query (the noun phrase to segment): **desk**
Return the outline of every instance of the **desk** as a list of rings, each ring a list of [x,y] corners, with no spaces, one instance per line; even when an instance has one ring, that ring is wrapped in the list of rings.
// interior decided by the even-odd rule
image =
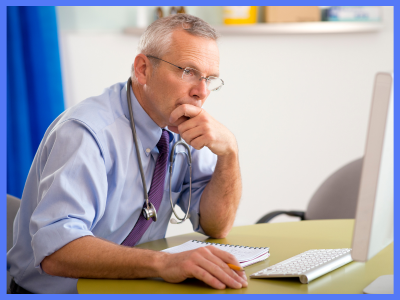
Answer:
[[[237,290],[233,289],[215,290],[197,279],[190,279],[178,284],[171,284],[157,278],[153,279],[118,280],[79,279],[77,285],[78,293],[134,293],[143,294],[147,293],[162,294],[190,294],[194,293],[199,294],[207,293],[218,294],[246,294],[279,293],[295,294],[306,293],[362,293],[363,289],[380,275],[393,274],[393,242],[366,263],[353,262],[331,272],[307,284],[301,284],[298,279],[248,279],[248,287]],[[245,271],[247,276],[276,263],[310,249],[345,248],[351,247],[354,220],[320,220],[316,221],[308,221],[281,223],[261,224],[246,226],[234,227],[225,239],[208,239],[207,241],[220,243],[258,247],[270,247],[271,256],[265,261],[246,267]],[[178,245],[192,239],[196,239],[202,241],[206,240],[206,236],[196,233],[191,233],[142,244],[136,247],[146,249],[159,250]]]

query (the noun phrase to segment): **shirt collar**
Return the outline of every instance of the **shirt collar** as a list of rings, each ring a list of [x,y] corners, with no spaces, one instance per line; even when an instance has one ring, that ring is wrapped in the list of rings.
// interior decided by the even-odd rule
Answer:
[[[130,95],[136,131],[138,137],[141,142],[143,149],[144,153],[149,156],[154,147],[158,153],[158,148],[155,148],[162,135],[162,129],[168,130],[169,134],[169,139],[171,143],[174,138],[174,133],[170,131],[167,127],[161,128],[156,124],[146,112],[140,104],[134,94],[132,88],[130,88]],[[127,100],[127,82],[121,90],[121,103],[123,111],[125,116],[128,120],[130,122],[129,110]]]

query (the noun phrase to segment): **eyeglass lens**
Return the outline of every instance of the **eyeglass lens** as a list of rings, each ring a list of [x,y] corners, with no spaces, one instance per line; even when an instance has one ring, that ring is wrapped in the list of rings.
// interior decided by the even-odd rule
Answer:
[[[206,80],[206,82],[208,90],[213,91],[219,90],[222,86],[223,85],[223,81],[219,78],[211,76],[205,79],[198,70],[190,68],[187,68],[183,70],[182,79],[188,82],[190,82],[194,84],[198,83],[198,81],[202,80]]]

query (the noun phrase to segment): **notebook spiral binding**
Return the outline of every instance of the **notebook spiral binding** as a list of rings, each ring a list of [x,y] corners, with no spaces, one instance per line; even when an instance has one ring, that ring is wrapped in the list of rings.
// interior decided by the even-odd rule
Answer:
[[[228,247],[238,248],[253,249],[268,249],[268,247],[254,247],[244,246],[236,245],[224,244],[218,243],[204,242],[196,240],[191,240],[194,242],[202,244],[213,245],[218,245]]]

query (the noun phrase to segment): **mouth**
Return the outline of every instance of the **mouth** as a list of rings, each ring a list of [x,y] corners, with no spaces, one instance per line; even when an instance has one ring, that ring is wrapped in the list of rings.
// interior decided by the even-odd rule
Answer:
[[[179,107],[181,105],[186,104],[195,106],[200,108],[201,106],[202,108],[202,102],[199,100],[190,100],[188,101],[183,101],[179,102],[174,106]]]

